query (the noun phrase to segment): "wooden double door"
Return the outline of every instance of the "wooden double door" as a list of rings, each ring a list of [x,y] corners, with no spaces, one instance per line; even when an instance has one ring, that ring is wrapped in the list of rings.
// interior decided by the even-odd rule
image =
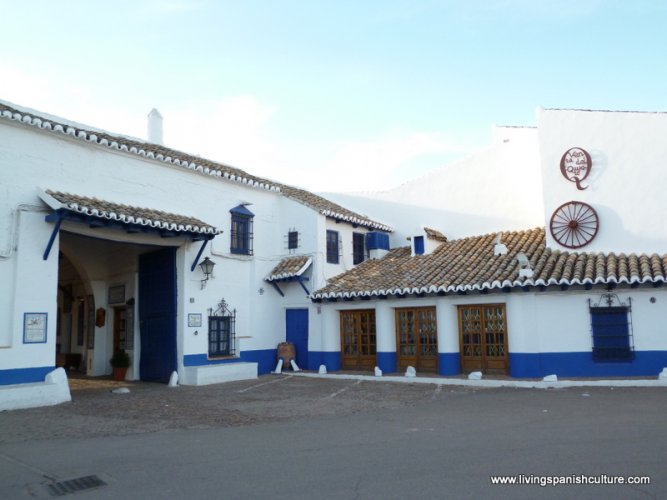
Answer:
[[[438,357],[436,307],[420,307],[418,308],[404,308],[396,309],[395,316],[397,355],[398,368],[400,372],[409,366],[413,366],[419,371],[438,372]]]
[[[372,370],[376,365],[377,346],[376,337],[376,329],[375,310],[369,309],[367,310],[362,310],[340,311],[340,318],[341,348],[341,363],[343,369]]]
[[[507,322],[505,304],[485,304],[483,305],[467,305],[458,307],[459,323],[459,339],[461,362],[461,368],[464,373],[476,371],[493,374],[508,374]]]

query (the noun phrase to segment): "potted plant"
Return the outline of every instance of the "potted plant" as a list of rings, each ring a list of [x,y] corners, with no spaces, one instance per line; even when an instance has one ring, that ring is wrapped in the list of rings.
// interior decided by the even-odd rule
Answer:
[[[131,364],[131,360],[129,354],[123,350],[117,350],[114,354],[110,360],[113,370],[113,379],[117,381],[124,381],[125,379],[127,370]]]

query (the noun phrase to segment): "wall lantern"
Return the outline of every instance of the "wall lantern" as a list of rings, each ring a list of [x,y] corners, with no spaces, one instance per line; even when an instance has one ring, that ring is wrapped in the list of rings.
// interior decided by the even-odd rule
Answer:
[[[202,271],[204,275],[204,278],[201,282],[201,289],[205,289],[206,283],[210,278],[214,268],[215,264],[209,257],[205,257],[205,259],[199,264]]]

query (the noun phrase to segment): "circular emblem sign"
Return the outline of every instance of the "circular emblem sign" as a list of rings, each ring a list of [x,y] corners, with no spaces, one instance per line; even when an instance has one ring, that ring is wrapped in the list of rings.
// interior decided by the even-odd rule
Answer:
[[[561,159],[560,166],[562,175],[568,180],[575,183],[578,190],[585,190],[588,186],[582,186],[581,183],[589,174],[592,167],[592,162],[589,153],[583,149],[578,147],[573,147],[565,152]]]
[[[599,219],[595,210],[589,205],[585,203],[576,201],[571,201],[562,205],[555,210],[550,221],[550,230],[553,237],[558,243],[567,248],[574,249],[580,248],[591,242],[597,234],[599,227]]]

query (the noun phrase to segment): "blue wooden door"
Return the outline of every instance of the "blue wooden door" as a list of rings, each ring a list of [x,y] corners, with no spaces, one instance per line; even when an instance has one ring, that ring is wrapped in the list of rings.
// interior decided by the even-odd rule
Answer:
[[[286,309],[286,340],[294,344],[296,349],[296,362],[300,369],[308,369],[308,309]]]
[[[177,367],[176,334],[176,267],[175,262],[176,248],[166,248],[160,250],[140,255],[139,262],[139,309],[141,353],[140,362],[140,379],[148,381],[167,381],[172,373]]]

